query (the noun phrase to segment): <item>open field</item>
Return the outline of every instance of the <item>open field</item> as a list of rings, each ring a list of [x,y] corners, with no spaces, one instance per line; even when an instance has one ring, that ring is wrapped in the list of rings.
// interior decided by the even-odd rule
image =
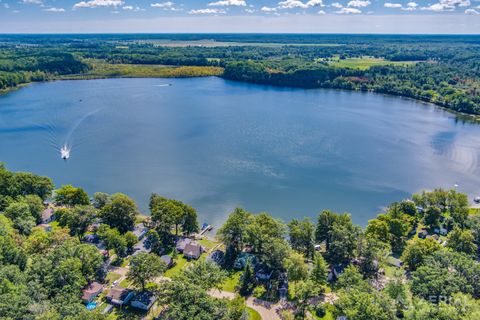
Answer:
[[[94,61],[87,61],[91,68],[86,74],[77,74],[58,77],[61,79],[81,79],[122,77],[129,78],[137,78],[176,77],[180,78],[187,77],[220,76],[223,72],[223,68],[206,66],[178,66],[156,65],[132,64],[111,64],[101,61],[96,60]]]
[[[340,59],[340,58],[332,60],[327,61],[328,64],[335,67],[344,68],[348,68],[362,70],[366,70],[374,66],[394,65],[399,66],[406,66],[415,64],[417,62],[411,61],[392,61],[386,60],[382,58],[366,57],[362,57],[360,58],[354,58]]]

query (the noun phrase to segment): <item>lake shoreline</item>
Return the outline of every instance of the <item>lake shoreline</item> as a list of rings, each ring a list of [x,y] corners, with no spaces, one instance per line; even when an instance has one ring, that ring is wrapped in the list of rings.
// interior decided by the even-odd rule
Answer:
[[[326,89],[349,92],[370,93],[386,96],[397,97],[433,106],[441,110],[446,111],[458,117],[458,120],[480,124],[480,115],[470,114],[456,111],[444,106],[430,102],[406,96],[389,93],[378,92],[370,90],[371,91],[365,91],[345,88],[325,87],[310,87],[282,86],[273,84],[244,81],[226,78],[221,75],[199,75],[193,76],[189,75],[161,76],[149,76],[141,75],[137,76],[133,75],[120,75],[116,76],[110,75],[76,74],[78,75],[57,76],[44,81],[35,81],[18,85],[18,86],[0,90],[0,96],[16,91],[28,86],[33,83],[41,83],[59,81],[66,81],[91,80],[114,79],[163,79],[161,78],[170,79],[205,78],[212,77],[217,77],[228,81],[232,81],[240,83],[246,83],[281,88],[285,88],[311,90]]]

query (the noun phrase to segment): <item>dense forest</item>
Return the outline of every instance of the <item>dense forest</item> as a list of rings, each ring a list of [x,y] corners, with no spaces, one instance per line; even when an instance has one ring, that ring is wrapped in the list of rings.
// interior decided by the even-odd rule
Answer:
[[[480,37],[470,36],[306,35],[42,35],[2,35],[0,39],[0,91],[25,83],[59,78],[63,76],[82,75],[86,78],[116,76],[136,76],[131,67],[124,75],[121,70],[109,73],[105,65],[122,65],[164,67],[200,67],[193,70],[188,68],[174,72],[146,72],[144,67],[137,76],[195,76],[220,75],[228,79],[281,86],[289,86],[307,88],[334,88],[377,92],[403,96],[437,104],[455,111],[476,115],[480,114]],[[218,68],[225,68],[223,74]]]
[[[294,218],[286,224],[267,213],[254,214],[241,208],[234,209],[213,238],[201,235],[196,210],[184,202],[151,194],[148,217],[140,214],[133,199],[121,193],[110,195],[99,191],[91,197],[81,188],[66,184],[55,191],[53,183],[49,178],[29,173],[12,172],[0,163],[0,319],[96,319],[155,319],[248,320],[269,319],[355,319],[382,320],[402,319],[417,320],[443,320],[480,319],[480,266],[478,262],[480,241],[480,210],[470,208],[467,196],[452,190],[425,191],[389,205],[363,228],[353,224],[350,214],[322,210],[314,221],[309,218]]]

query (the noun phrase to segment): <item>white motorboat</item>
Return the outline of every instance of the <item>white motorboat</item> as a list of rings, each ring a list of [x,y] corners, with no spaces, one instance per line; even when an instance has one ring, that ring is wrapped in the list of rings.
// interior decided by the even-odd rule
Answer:
[[[70,156],[70,150],[66,145],[62,147],[60,151],[61,155],[61,157],[62,159],[67,160]]]

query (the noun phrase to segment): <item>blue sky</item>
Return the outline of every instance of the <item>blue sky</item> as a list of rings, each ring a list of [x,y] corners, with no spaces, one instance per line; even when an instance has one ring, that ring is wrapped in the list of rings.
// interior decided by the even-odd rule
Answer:
[[[259,32],[372,33],[480,33],[480,0],[304,0],[286,0],[282,1],[268,0],[174,0],[169,1],[157,0],[0,0],[0,33],[56,33],[149,32]]]

